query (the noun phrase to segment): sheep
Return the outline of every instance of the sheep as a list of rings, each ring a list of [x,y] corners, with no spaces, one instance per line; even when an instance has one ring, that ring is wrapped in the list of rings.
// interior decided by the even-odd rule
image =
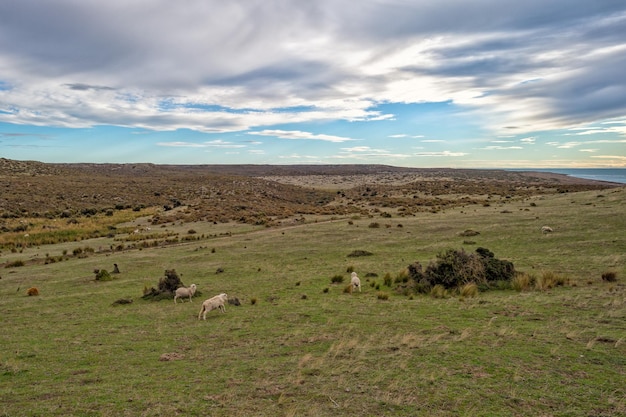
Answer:
[[[196,290],[196,284],[190,284],[192,285],[188,288],[182,287],[176,289],[174,299],[175,304],[177,303],[177,299],[180,298],[182,302],[185,302],[181,299],[184,297],[189,297],[190,302],[192,302],[192,296],[195,294]]]
[[[227,294],[223,293],[218,295],[204,301],[202,305],[201,309],[198,315],[198,319],[202,318],[206,321],[206,314],[211,311],[215,309],[219,309],[223,313],[225,313],[225,304],[228,300]]]
[[[359,292],[361,292],[361,283],[359,277],[358,277],[356,272],[352,272],[351,275],[351,282],[352,290],[358,288]]]
[[[553,232],[553,229],[549,226],[542,226],[541,228],[541,232],[544,234]]]

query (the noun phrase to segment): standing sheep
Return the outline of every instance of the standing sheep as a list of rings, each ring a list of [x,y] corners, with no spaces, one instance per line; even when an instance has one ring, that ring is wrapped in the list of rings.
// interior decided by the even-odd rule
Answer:
[[[361,292],[361,283],[359,277],[358,277],[356,272],[352,272],[351,275],[351,279],[352,291],[358,288],[359,292]]]
[[[198,316],[198,320],[202,317],[206,321],[206,314],[211,311],[215,309],[219,309],[223,313],[225,313],[225,304],[228,300],[227,294],[223,293],[218,295],[204,301]]]
[[[177,299],[180,298],[182,302],[185,302],[181,299],[184,297],[189,297],[190,302],[192,302],[192,296],[195,294],[196,290],[196,284],[190,284],[192,285],[188,288],[183,287],[176,289],[174,298],[175,304],[177,303]]]

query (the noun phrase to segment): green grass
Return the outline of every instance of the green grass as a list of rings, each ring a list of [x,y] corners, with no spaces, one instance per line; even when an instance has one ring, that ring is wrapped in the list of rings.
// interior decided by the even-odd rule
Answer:
[[[0,269],[0,416],[173,416],[177,415],[332,416],[394,415],[399,416],[613,416],[626,414],[626,220],[623,215],[626,189],[556,195],[489,207],[472,207],[380,220],[381,228],[370,228],[371,218],[336,219],[283,228],[200,223],[166,227],[184,235],[191,228],[206,239],[167,247],[106,253],[96,250],[111,244],[106,238],[27,249],[20,253],[0,253],[0,263],[49,253],[54,256],[87,245],[96,249],[94,254],[61,262]],[[448,247],[473,250],[480,245],[492,250],[498,258],[511,260],[517,269],[538,277],[545,273],[566,277],[569,284],[544,290],[492,291],[469,297],[402,296],[384,286],[385,300],[370,284],[373,280],[383,288],[385,275],[398,276],[415,260],[425,264]],[[196,283],[203,295],[181,305],[169,300],[150,302],[141,299],[143,286],[155,286],[165,270],[175,268],[185,285]],[[196,319],[202,300],[223,291],[240,299],[242,307],[226,305],[226,314],[211,311],[204,322]],[[363,293],[343,293],[344,284],[330,284],[334,275],[348,276],[352,266],[363,282]],[[111,281],[95,282],[94,268],[111,270],[116,262],[122,271]],[[469,246],[459,234],[469,228],[480,232]],[[604,282],[600,276],[608,270],[617,272],[617,282]],[[371,252],[372,256],[348,257],[355,249]],[[164,353],[177,353],[179,360],[159,361]],[[133,304],[111,305],[119,298],[134,298]],[[542,236],[540,226],[551,225],[555,233]],[[27,288],[37,286],[40,296],[26,296]],[[378,277],[364,278],[369,271]]]

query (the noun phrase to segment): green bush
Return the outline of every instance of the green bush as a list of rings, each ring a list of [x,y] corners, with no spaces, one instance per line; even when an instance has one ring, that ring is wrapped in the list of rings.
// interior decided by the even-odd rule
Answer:
[[[113,280],[113,278],[107,270],[103,269],[96,271],[96,273],[95,280],[100,281],[109,281]]]

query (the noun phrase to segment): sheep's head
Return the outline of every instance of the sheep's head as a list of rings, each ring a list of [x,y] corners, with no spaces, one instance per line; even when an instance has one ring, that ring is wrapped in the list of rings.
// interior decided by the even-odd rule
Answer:
[[[191,294],[194,294],[196,290],[196,284],[191,284],[191,286],[189,288]]]
[[[228,300],[227,294],[225,293],[221,293],[220,296],[225,302]]]

